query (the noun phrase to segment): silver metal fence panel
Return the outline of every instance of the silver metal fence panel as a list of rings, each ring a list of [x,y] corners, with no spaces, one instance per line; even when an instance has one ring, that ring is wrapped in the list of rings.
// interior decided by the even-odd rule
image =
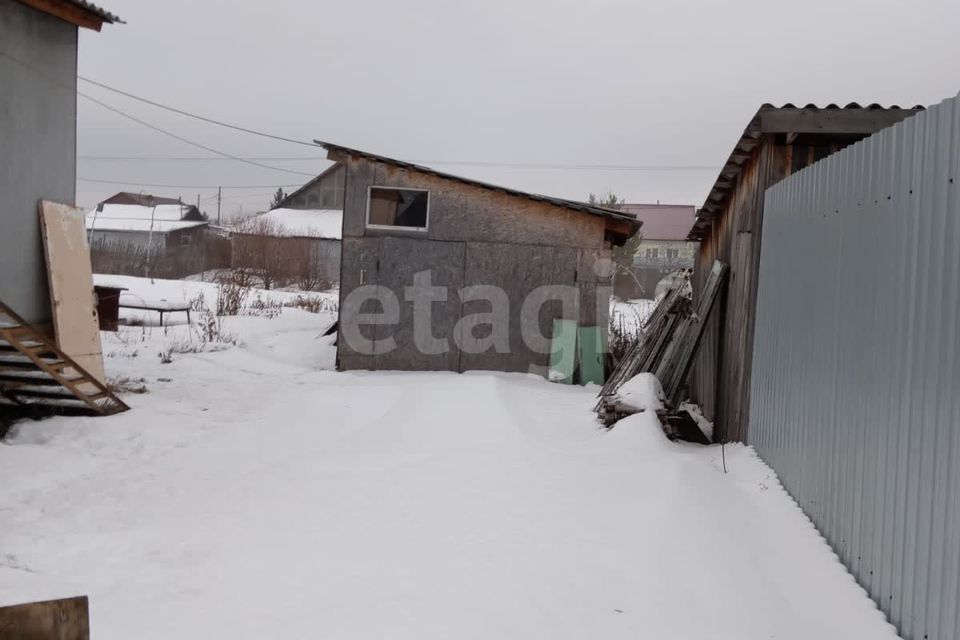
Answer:
[[[768,190],[766,197],[753,364],[750,441],[821,531],[848,568],[907,639],[946,640],[960,637],[960,270],[960,97],[950,99],[806,168]]]

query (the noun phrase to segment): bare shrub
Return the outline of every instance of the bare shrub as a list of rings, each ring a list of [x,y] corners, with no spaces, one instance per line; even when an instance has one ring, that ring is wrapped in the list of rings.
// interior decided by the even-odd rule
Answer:
[[[216,313],[216,317],[227,316],[234,316],[239,315],[250,292],[250,289],[233,283],[223,283],[218,286],[218,291]]]
[[[187,301],[190,306],[191,311],[200,312],[206,305],[204,293],[200,292],[195,296]]]
[[[338,306],[337,301],[328,298],[316,296],[307,296],[299,295],[292,300],[285,302],[283,306],[301,309],[312,313],[331,312],[336,313]]]
[[[281,313],[283,306],[280,301],[273,301],[266,299],[259,292],[255,298],[246,305],[243,311],[245,315],[256,316],[270,318],[276,317]]]
[[[239,270],[248,272],[258,277],[263,287],[268,290],[275,287],[278,283],[282,285],[289,277],[289,259],[286,253],[285,230],[283,226],[262,216],[258,216],[242,223],[242,231],[234,235],[233,248],[233,266]]]
[[[232,284],[246,288],[252,288],[255,286],[256,276],[250,269],[244,269],[232,268],[234,269],[224,270],[218,273],[215,280],[220,284]]]

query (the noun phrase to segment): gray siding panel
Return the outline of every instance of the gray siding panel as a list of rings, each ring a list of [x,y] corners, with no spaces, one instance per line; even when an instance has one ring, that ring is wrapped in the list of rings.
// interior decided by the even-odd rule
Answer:
[[[0,148],[3,154],[0,172],[0,298],[29,320],[44,321],[50,317],[46,272],[38,216],[38,201],[43,198],[73,204],[75,196],[77,27],[17,2],[0,2],[0,38],[4,52],[25,64],[0,56]]]
[[[958,360],[960,289],[960,99],[954,98],[815,164],[767,191],[753,359],[750,440],[860,582],[908,640],[960,638],[958,615],[960,568],[960,367]]]
[[[376,340],[375,327],[359,325],[356,315],[358,311],[363,313],[378,312],[382,310],[374,302],[369,302],[357,309],[352,305],[346,303],[350,293],[363,285],[377,285],[377,268],[380,238],[344,237],[342,243],[339,318],[341,329],[337,343],[337,366],[339,370],[351,370],[355,369],[374,370],[373,354],[359,352],[344,335],[343,327],[352,324],[359,327],[362,336],[369,340]]]
[[[460,303],[458,292],[463,285],[465,244],[461,243],[426,241],[411,238],[382,237],[380,243],[377,284],[392,291],[400,302],[400,319],[396,326],[380,325],[377,329],[378,350],[382,340],[392,337],[396,344],[395,350],[375,355],[375,367],[379,370],[437,370],[460,371],[460,352],[454,330],[460,317]],[[414,300],[426,291],[414,286],[414,275],[425,270],[431,275],[431,287],[442,287],[446,289],[446,300],[432,302],[430,306],[430,329],[433,337],[447,343],[447,351],[440,353],[426,353],[417,347],[414,335]],[[406,295],[409,287],[411,295]]]
[[[429,220],[426,237],[432,240],[447,241],[471,241],[570,246],[599,249],[604,246],[605,223],[602,218],[570,210],[551,204],[536,202],[414,171],[376,163],[365,159],[349,158],[346,163],[343,235],[364,235],[366,224],[367,188],[374,185],[424,189],[430,191]]]
[[[541,353],[531,349],[523,339],[521,324],[521,310],[525,299],[537,287],[551,285],[565,285],[572,287],[576,284],[577,250],[572,248],[471,242],[467,244],[466,273],[464,279],[466,285],[491,285],[502,289],[507,295],[509,302],[509,353],[498,353],[492,348],[481,353],[462,353],[461,370],[489,370],[544,373],[549,363],[549,353]],[[553,333],[553,320],[564,316],[561,301],[551,300],[544,304],[539,315],[539,332],[548,339]],[[463,304],[463,315],[491,312],[491,305],[484,301],[471,301]],[[576,319],[578,311],[575,299],[567,307],[567,318]],[[470,336],[464,336],[464,345],[476,343]],[[477,330],[475,338],[483,339],[487,333]]]

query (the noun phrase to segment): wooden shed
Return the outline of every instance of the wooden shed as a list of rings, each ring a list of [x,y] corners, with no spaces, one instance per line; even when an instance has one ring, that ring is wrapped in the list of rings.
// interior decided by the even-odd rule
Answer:
[[[810,104],[804,107],[763,105],[750,121],[720,173],[697,217],[688,239],[700,243],[696,258],[693,280],[695,295],[699,295],[715,259],[729,264],[730,274],[725,294],[707,326],[692,373],[691,392],[694,401],[702,406],[705,416],[715,423],[714,439],[719,440],[746,441],[749,427],[749,393],[765,190],[795,172],[853,143],[912,115],[923,108],[882,107],[875,104],[864,107],[854,103],[842,108],[832,104],[822,108]]]
[[[337,362],[339,369],[450,370],[490,370],[547,373],[551,354],[524,337],[534,329],[550,339],[556,319],[572,320],[582,327],[597,327],[602,336],[607,332],[610,274],[608,262],[612,246],[622,244],[639,229],[640,223],[633,215],[577,202],[531,194],[442,173],[429,168],[319,141],[340,168],[327,175],[343,177],[343,215],[339,334]],[[501,291],[507,313],[498,327],[464,328],[463,319],[496,311],[488,301],[474,296],[481,286]],[[370,321],[372,313],[390,314],[375,300],[365,300],[362,308],[356,304],[357,296],[377,287],[400,302],[392,322]],[[552,299],[540,305],[530,305],[531,296],[558,290],[575,294],[565,300]],[[417,321],[417,303],[430,300],[430,321],[426,327]],[[415,275],[430,272],[431,290],[415,283]],[[491,340],[491,331],[500,331],[502,340]],[[430,348],[422,348],[426,330]]]

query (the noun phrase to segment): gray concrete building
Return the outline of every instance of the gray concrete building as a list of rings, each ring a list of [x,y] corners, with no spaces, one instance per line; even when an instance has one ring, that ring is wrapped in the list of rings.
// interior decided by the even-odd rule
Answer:
[[[103,23],[120,22],[117,17],[83,0],[0,0],[0,147],[3,153],[0,166],[0,299],[28,320],[42,322],[50,318],[49,297],[37,203],[44,199],[71,204],[75,199],[76,161],[76,101],[78,29],[82,27],[99,31]]]
[[[587,204],[521,192],[447,174],[405,162],[322,142],[335,166],[328,175],[342,175],[343,230],[338,349],[338,369],[419,370],[488,370],[547,373],[551,354],[525,337],[534,331],[549,342],[556,319],[574,320],[582,327],[597,327],[605,335],[609,313],[611,246],[623,244],[641,225],[633,215]],[[499,342],[491,333],[499,330],[482,323],[470,329],[462,321],[496,311],[489,300],[473,295],[483,286],[501,291],[504,315]],[[415,278],[429,271],[430,286],[419,284]],[[399,303],[370,298],[378,290]],[[424,324],[424,302],[429,306],[429,320]],[[562,300],[549,297],[559,289]],[[536,304],[540,294],[548,297]]]

